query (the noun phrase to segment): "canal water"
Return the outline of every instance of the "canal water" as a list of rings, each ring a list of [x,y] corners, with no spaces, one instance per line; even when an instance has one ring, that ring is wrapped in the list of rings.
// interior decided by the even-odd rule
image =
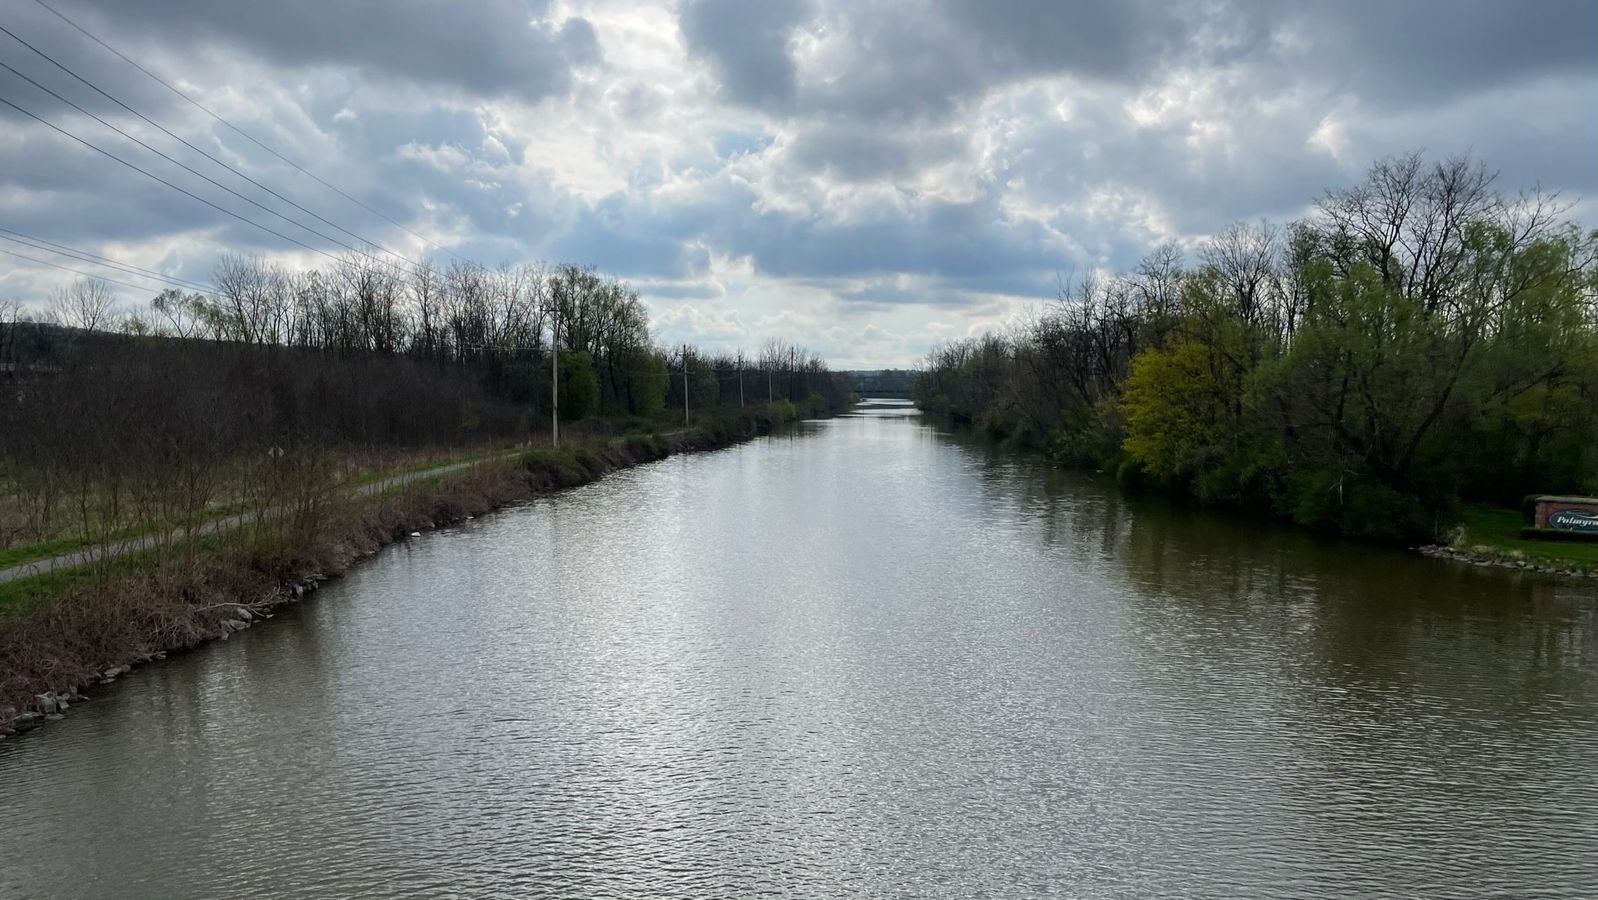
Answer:
[[[803,424],[799,430],[723,451],[675,458],[397,545],[261,627],[137,672],[44,729],[0,744],[0,897],[39,898],[802,896],[1598,897],[1598,601],[1591,586],[1460,566],[1129,497],[1096,476],[1059,472],[940,433],[903,409]]]

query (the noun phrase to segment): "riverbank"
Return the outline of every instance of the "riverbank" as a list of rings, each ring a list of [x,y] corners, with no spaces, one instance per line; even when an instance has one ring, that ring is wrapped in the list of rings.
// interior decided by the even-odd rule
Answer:
[[[1465,564],[1598,581],[1598,543],[1554,542],[1524,539],[1520,534],[1526,523],[1518,510],[1473,504],[1463,505],[1453,525],[1434,543],[1424,544],[1365,536],[1355,540],[1410,550],[1424,556]],[[1120,490],[1156,493],[1178,502],[1202,503],[1187,492],[1164,489],[1141,479],[1123,477],[1122,473],[1111,474],[1111,469],[1092,464],[1072,465],[1043,447],[995,436],[992,432],[942,417],[937,419],[941,425],[991,443],[1038,456],[1059,467],[1095,472],[1113,480]],[[1246,517],[1286,523],[1309,532],[1323,531],[1266,510],[1249,507],[1228,507],[1205,504],[1210,509],[1223,509]]]
[[[1462,511],[1458,525],[1449,533],[1449,543],[1419,548],[1424,555],[1482,566],[1506,568],[1579,578],[1598,579],[1598,542],[1556,542],[1523,538],[1521,534],[1527,523],[1522,514],[1515,510],[1483,506],[1468,506]]]
[[[0,737],[57,718],[84,698],[83,691],[126,675],[137,665],[214,640],[222,640],[265,619],[281,604],[296,602],[361,559],[398,540],[544,494],[592,482],[612,472],[678,454],[722,448],[767,432],[784,418],[763,409],[746,415],[728,415],[699,428],[666,433],[633,434],[578,446],[533,448],[503,460],[331,504],[305,527],[229,548],[200,537],[183,565],[155,565],[140,553],[5,584],[0,599]]]

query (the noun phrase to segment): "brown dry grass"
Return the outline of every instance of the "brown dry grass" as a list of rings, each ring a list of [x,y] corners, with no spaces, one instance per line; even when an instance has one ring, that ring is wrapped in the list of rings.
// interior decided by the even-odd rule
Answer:
[[[244,546],[210,550],[188,565],[124,567],[127,571],[67,587],[59,593],[34,602],[13,605],[0,615],[0,732],[19,714],[33,706],[35,695],[86,686],[110,668],[145,661],[156,654],[185,649],[228,633],[224,622],[238,617],[240,607],[259,612],[296,597],[292,588],[312,574],[335,574],[356,560],[409,533],[452,522],[543,493],[596,480],[607,472],[681,452],[715,448],[750,435],[719,430],[611,440],[588,447],[532,450],[521,460],[487,464],[439,479],[414,483],[393,492],[331,506],[323,520],[297,532],[285,528]]]

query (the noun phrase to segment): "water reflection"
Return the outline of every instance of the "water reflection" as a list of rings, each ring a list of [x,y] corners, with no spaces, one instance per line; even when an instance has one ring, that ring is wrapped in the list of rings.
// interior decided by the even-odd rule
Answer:
[[[1460,567],[1124,495],[1107,482],[942,434],[901,409],[818,423],[726,452],[674,459],[393,548],[303,607],[231,641],[143,671],[51,728],[0,745],[0,768],[14,802],[0,836],[0,896],[139,897],[868,895],[1505,896],[1590,896],[1598,887],[1598,670],[1592,590],[1578,585]]]

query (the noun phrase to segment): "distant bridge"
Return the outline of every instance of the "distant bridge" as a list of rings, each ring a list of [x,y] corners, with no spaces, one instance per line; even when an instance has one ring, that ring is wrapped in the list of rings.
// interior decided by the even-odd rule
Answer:
[[[894,399],[911,399],[915,372],[908,370],[851,370],[840,373],[847,379],[850,388],[857,397],[889,398]]]

